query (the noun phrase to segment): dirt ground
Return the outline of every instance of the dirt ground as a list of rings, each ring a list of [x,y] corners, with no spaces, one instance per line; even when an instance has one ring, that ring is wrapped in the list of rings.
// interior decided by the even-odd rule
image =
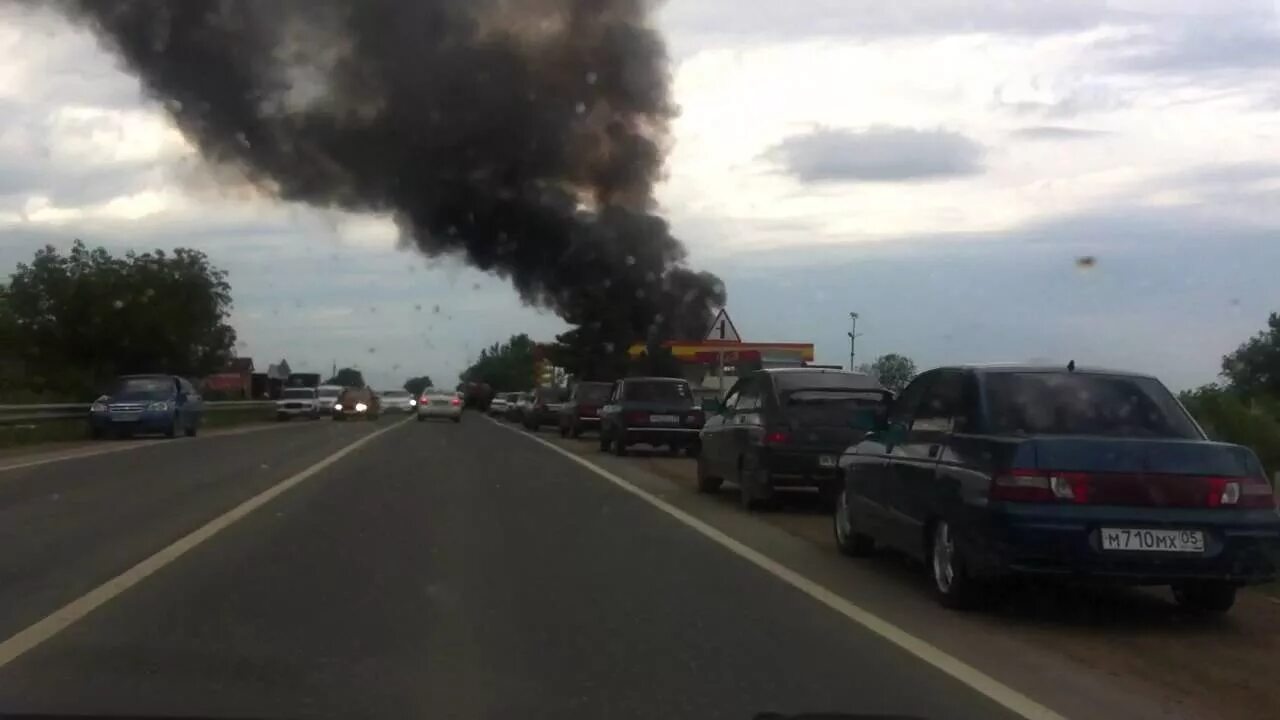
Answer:
[[[1251,720],[1271,720],[1280,717],[1280,682],[1275,675],[1275,664],[1280,661],[1280,586],[1274,584],[1244,591],[1227,617],[1206,621],[1180,613],[1166,589],[1107,589],[1032,585],[1014,590],[1000,605],[975,619],[990,625],[992,632],[1015,633],[1036,644],[1054,648],[1083,666],[1111,676],[1134,679],[1164,690],[1167,702],[1181,716]],[[828,511],[814,494],[798,493],[785,497],[778,508],[759,517],[793,535],[835,552]],[[632,453],[632,461],[688,491],[695,492],[695,466],[692,460],[638,450]],[[883,564],[886,576],[924,577],[903,559],[885,555],[872,561]],[[557,442],[587,457],[599,451],[593,439]],[[737,504],[736,490],[728,486],[710,501]]]

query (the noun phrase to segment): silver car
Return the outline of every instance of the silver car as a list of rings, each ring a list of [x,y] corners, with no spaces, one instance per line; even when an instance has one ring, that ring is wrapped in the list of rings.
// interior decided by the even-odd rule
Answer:
[[[461,422],[463,411],[463,402],[461,394],[456,392],[437,389],[427,389],[417,403],[417,421],[424,421],[430,417],[451,419],[454,423]]]
[[[500,417],[505,415],[509,408],[509,403],[505,394],[500,394],[494,396],[491,400],[487,411],[489,415],[498,416]]]
[[[332,414],[333,406],[345,388],[338,385],[322,385],[317,388],[317,402],[320,413],[325,415]]]
[[[320,414],[320,408],[317,396],[317,389],[303,387],[301,388],[285,388],[276,402],[276,421],[285,421],[295,418],[319,419]]]
[[[419,402],[412,394],[404,390],[389,390],[379,393],[381,401],[381,410],[383,414],[398,413],[409,413],[413,412]]]

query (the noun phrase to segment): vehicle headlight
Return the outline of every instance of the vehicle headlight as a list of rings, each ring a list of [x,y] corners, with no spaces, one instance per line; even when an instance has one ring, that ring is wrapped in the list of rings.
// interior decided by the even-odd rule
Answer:
[[[332,405],[332,409],[336,411],[341,411],[343,408],[342,404],[336,402]]]
[[[147,408],[150,411],[156,411],[161,412],[169,410],[170,406],[167,401],[157,401],[149,404]]]
[[[104,402],[96,401],[92,403],[90,409],[92,413],[104,413],[109,411],[108,405]]]
[[[361,402],[357,402],[354,409],[358,412],[365,412],[367,409],[367,405]]]
[[[417,401],[414,399],[410,399],[408,404],[412,407],[417,405]]]

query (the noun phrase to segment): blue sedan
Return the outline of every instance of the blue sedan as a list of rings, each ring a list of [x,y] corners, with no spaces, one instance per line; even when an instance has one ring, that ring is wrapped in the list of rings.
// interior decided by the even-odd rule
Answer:
[[[118,377],[111,391],[92,403],[89,420],[92,436],[99,438],[111,435],[132,435],[142,433],[162,434],[170,438],[181,432],[188,436],[196,436],[202,420],[204,409],[203,401],[193,387],[185,378],[169,375],[131,375]]]
[[[920,375],[900,394],[883,426],[844,454],[845,482],[833,517],[836,540],[846,555],[862,555],[883,544],[924,560],[940,602],[951,607],[974,606],[996,581],[1014,576],[1062,577],[1136,585],[1169,585],[1177,603],[1195,612],[1222,613],[1233,605],[1238,587],[1275,579],[1280,561],[1280,520],[1274,491],[1256,455],[1247,447],[1211,442],[1172,394],[1155,378],[1129,373],[1077,369],[1072,364],[1065,368],[998,366],[942,368]]]

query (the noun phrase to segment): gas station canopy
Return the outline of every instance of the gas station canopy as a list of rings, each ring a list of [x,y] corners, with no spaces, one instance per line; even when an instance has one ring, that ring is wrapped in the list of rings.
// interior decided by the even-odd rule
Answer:
[[[814,361],[814,345],[810,343],[737,342],[717,340],[705,340],[701,341],[672,341],[663,343],[663,347],[670,350],[674,358],[682,362],[693,363],[718,363],[732,364],[742,361],[758,361],[784,357],[797,361],[810,362]],[[648,350],[644,344],[636,344],[629,348],[630,357],[638,357]]]

